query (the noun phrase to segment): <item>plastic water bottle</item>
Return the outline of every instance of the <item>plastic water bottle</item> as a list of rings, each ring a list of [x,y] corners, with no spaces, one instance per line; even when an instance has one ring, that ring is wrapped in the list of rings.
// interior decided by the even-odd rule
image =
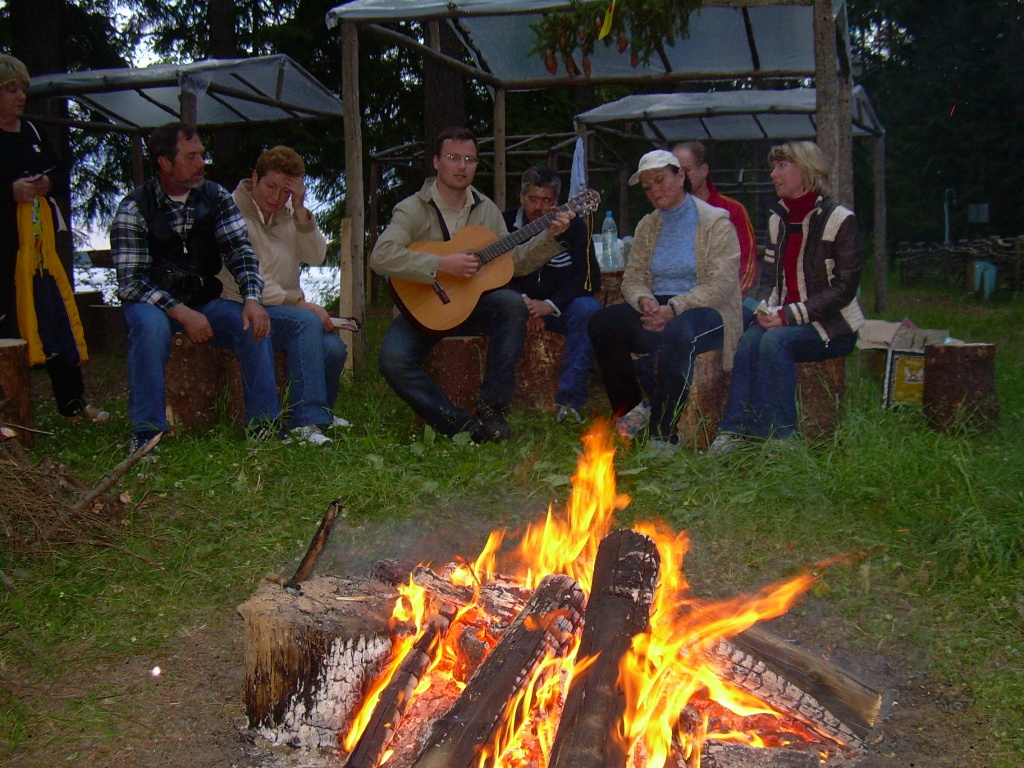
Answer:
[[[621,268],[621,262],[619,254],[619,247],[617,226],[613,217],[612,211],[608,210],[606,214],[602,227],[602,258],[601,265],[603,269],[613,271]]]

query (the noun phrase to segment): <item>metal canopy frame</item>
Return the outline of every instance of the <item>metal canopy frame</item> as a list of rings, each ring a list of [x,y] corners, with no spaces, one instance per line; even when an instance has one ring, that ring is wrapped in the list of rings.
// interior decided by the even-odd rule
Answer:
[[[109,123],[75,118],[49,118],[42,121],[96,130],[139,133],[173,121],[180,121],[208,127],[235,125],[250,126],[315,119],[343,119],[343,105],[338,97],[285,54],[246,59],[208,60],[185,64],[154,65],[149,67],[95,70],[34,77],[27,94],[34,99],[71,100],[105,117]]]

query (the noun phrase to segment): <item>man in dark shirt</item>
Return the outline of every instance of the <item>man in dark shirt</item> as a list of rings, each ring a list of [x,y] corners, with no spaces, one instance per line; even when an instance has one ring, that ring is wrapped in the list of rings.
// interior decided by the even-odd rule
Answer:
[[[585,221],[580,217],[570,221],[568,230],[558,240],[564,250],[534,272],[513,279],[509,287],[521,293],[529,311],[528,332],[536,333],[545,329],[564,334],[566,339],[556,400],[558,423],[569,419],[577,423],[583,420],[580,413],[589,395],[588,378],[594,364],[594,353],[587,331],[589,318],[603,307],[593,294],[600,289],[600,271],[591,244],[591,238]],[[523,175],[521,184],[520,207],[507,210],[502,214],[510,232],[541,218],[557,205],[561,182],[556,172],[542,167],[530,167]]]
[[[154,130],[148,148],[158,174],[124,198],[117,211],[110,232],[112,256],[117,270],[118,290],[128,334],[129,417],[132,425],[131,453],[167,427],[164,370],[169,357],[172,332],[183,330],[193,343],[209,342],[236,350],[241,368],[247,420],[260,438],[275,434],[280,413],[274,376],[269,317],[261,302],[263,285],[258,263],[247,237],[246,224],[229,191],[204,179],[205,165],[204,145],[192,126],[174,122]],[[224,264],[237,281],[244,304],[220,298],[221,285],[215,276]]]

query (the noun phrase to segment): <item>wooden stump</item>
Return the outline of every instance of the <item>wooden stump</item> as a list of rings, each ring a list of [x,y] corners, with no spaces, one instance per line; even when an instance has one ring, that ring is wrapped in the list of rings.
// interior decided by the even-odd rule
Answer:
[[[838,358],[823,361],[802,363],[797,363],[798,399],[800,410],[800,432],[807,441],[814,441],[831,437],[838,427],[841,419],[841,410],[846,391],[846,358]]]
[[[456,406],[469,411],[473,410],[486,367],[487,339],[481,336],[451,336],[443,339],[434,347],[424,363],[424,369]],[[516,386],[511,406],[553,411],[555,407],[554,400],[557,389],[565,338],[562,334],[545,331],[537,334],[528,334],[517,364],[516,375]]]
[[[487,342],[484,336],[448,336],[439,341],[430,352],[424,364],[424,370],[437,384],[454,405],[465,410],[472,411],[482,380],[486,358]]]
[[[184,333],[175,333],[172,339],[171,354],[165,370],[166,414],[169,430],[172,434],[199,429],[208,429],[219,423],[223,416],[237,426],[245,427],[245,405],[239,364],[234,350],[217,347],[209,343],[193,344]],[[275,354],[275,374],[279,398],[288,383],[287,360],[284,352]]]
[[[390,653],[391,644],[388,623],[397,593],[392,587],[369,581],[326,576],[303,582],[297,595],[272,582],[263,582],[255,594],[238,609],[245,621],[244,684],[243,699],[249,726],[273,744],[283,744],[310,749],[337,750],[339,736],[362,699],[368,680],[381,670]]]
[[[623,271],[618,270],[616,271],[602,271],[601,280],[601,289],[594,295],[603,306],[609,306],[624,302],[621,292],[621,284],[623,276]]]
[[[697,356],[694,363],[693,381],[685,404],[677,425],[679,444],[697,450],[706,450],[714,438],[728,398],[730,379],[728,373],[723,370],[723,351],[718,349],[706,352]]]
[[[925,371],[923,395],[923,409],[929,426],[941,433],[988,427],[997,420],[1000,406],[995,384],[995,347],[991,344],[968,344],[962,345],[942,344],[925,346]]]
[[[165,371],[166,417],[170,434],[198,429],[209,429],[220,421],[220,400],[227,397],[224,367],[225,359],[224,351],[210,343],[194,344],[182,333],[175,333],[172,339],[171,353]]]
[[[557,393],[565,342],[565,336],[559,333],[545,331],[538,333],[528,333],[524,346],[517,364],[516,377],[516,386],[512,404],[516,407],[525,407],[548,411],[555,410],[555,397]]]
[[[8,404],[0,413],[0,423],[7,424],[16,430],[19,441],[26,447],[31,447],[34,443],[34,433],[26,430],[34,427],[29,371],[28,352],[28,342],[22,339],[0,339],[0,402],[6,399]],[[22,427],[27,429],[16,429]]]

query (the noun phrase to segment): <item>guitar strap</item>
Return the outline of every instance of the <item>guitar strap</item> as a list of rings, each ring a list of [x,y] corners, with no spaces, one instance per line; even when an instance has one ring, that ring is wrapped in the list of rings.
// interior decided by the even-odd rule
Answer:
[[[449,231],[443,216],[435,201],[431,199],[428,201],[430,206],[433,208],[438,220],[442,233],[444,241],[448,241],[451,239],[451,235]]]

